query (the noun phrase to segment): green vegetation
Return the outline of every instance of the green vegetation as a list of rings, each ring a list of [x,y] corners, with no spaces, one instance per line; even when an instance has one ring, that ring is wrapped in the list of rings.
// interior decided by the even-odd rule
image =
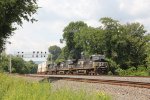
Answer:
[[[4,44],[6,43],[6,39],[13,35],[15,30],[17,29],[17,25],[18,25],[22,26],[23,22],[23,20],[30,21],[32,22],[37,21],[31,16],[34,14],[35,14],[38,8],[38,5],[36,3],[37,0],[0,0],[0,53],[4,48]]]
[[[18,25],[22,27],[23,21],[29,21],[33,22],[37,20],[33,18],[32,15],[36,13],[38,8],[39,8],[36,2],[38,1],[36,0],[0,0],[0,71],[8,71],[9,61],[9,56],[1,52],[5,49],[5,46],[7,39],[11,37],[14,33],[14,32],[17,28]],[[12,67],[13,72],[18,73],[34,73],[36,71],[35,66],[36,66],[32,61],[28,62],[25,62],[22,58],[16,57],[12,57]]]
[[[130,69],[125,70],[118,68],[116,71],[117,74],[121,76],[150,76],[150,67],[146,68],[142,66],[140,66],[140,68],[139,66],[137,70],[135,67],[128,68]]]
[[[47,60],[49,61],[53,60],[51,61],[55,61],[59,56],[61,52],[61,48],[59,46],[53,45],[54,46],[50,46],[49,49],[48,49],[50,54],[48,56]],[[52,58],[51,59],[51,57],[52,57]]]
[[[87,94],[86,92],[82,91],[73,91],[69,89],[65,89],[53,90],[49,83],[45,82],[40,83],[36,82],[30,82],[17,78],[11,77],[7,75],[1,74],[0,72],[0,100],[110,100],[110,97],[101,92],[99,92],[95,94]]]
[[[36,64],[32,61],[24,61],[23,58],[19,57],[12,56],[12,72],[14,73],[18,73],[22,74],[27,73],[36,73],[37,71],[37,64]],[[7,55],[4,53],[2,53],[0,57],[1,57],[0,62],[0,72],[8,72],[9,70],[9,55]]]

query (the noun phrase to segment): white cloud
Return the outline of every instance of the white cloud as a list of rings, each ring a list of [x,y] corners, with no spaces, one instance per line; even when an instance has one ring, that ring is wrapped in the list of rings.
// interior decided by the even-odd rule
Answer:
[[[44,51],[47,50],[50,45],[57,45],[61,47],[63,47],[64,44],[60,44],[59,41],[59,40],[61,37],[62,32],[60,31],[62,31],[62,27],[64,27],[64,23],[59,23],[58,25],[58,22],[49,23],[47,22],[38,22],[33,24],[29,23],[26,23],[25,21],[23,28],[19,27],[19,30],[16,30],[14,36],[10,39],[8,40],[12,42],[12,44],[11,45],[7,45],[8,50],[6,50],[10,52],[19,51],[29,51],[40,50]]]
[[[120,0],[120,10],[123,11],[124,11],[129,14],[135,16],[145,16],[145,13],[147,15],[150,10],[149,8],[150,2],[149,0]]]
[[[45,11],[50,13],[48,14],[52,13],[56,13],[54,14],[61,16],[65,18],[72,19],[70,18],[85,19],[90,18],[94,15],[96,8],[100,7],[99,4],[100,3],[99,0],[40,0],[39,2],[40,6],[42,6],[45,10]]]

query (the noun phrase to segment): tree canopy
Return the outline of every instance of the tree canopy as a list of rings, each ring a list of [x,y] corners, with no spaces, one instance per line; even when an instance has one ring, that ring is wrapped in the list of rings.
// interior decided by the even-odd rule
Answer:
[[[37,71],[37,64],[36,64],[32,61],[24,61],[23,58],[19,57],[12,56],[12,73],[36,73]],[[0,71],[7,72],[9,71],[9,66],[10,60],[9,55],[8,55],[3,52],[0,57],[1,58],[0,61]]]
[[[79,59],[81,55],[82,47],[81,45],[76,46],[76,41],[74,39],[76,35],[77,32],[80,32],[80,29],[83,27],[87,27],[87,23],[86,25],[85,23],[81,21],[76,21],[78,22],[73,22],[69,23],[69,25],[64,28],[63,33],[64,31],[63,35],[63,39],[66,43],[65,52],[66,50],[65,55],[68,57],[66,58],[75,59]]]
[[[69,25],[64,28],[63,39],[65,40],[66,44],[66,45],[63,50],[63,54],[65,59],[70,59],[68,58],[75,59],[79,59],[81,55],[81,52],[84,52],[85,55],[98,54],[104,54],[111,61],[115,63],[121,67],[121,68],[126,69],[132,66],[136,67],[142,65],[147,66],[147,62],[149,62],[150,55],[149,51],[150,45],[150,40],[149,35],[143,25],[137,22],[131,23],[127,23],[123,24],[118,21],[108,17],[105,17],[100,19],[101,24],[102,25],[96,28],[88,26],[87,25],[87,24],[81,21],[74,22],[70,22]]]
[[[31,16],[37,12],[38,6],[36,2],[38,0],[0,0],[0,53],[3,50],[5,42],[6,42],[6,39],[13,35],[15,30],[17,29],[17,25],[18,25],[22,26],[23,22],[23,20],[30,21],[32,22],[37,21]]]
[[[61,52],[61,48],[58,46],[54,45],[49,47],[49,51],[50,55],[48,56],[48,60],[51,60],[51,56],[52,56],[52,60],[55,61],[57,59]]]

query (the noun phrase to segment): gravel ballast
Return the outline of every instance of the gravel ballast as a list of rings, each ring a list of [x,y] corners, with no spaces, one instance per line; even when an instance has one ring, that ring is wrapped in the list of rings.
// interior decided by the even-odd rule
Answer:
[[[150,100],[150,89],[140,88],[131,87],[125,86],[107,85],[109,84],[92,83],[76,82],[72,81],[58,80],[57,81],[53,81],[52,84],[53,88],[56,89],[62,88],[66,87],[71,89],[74,90],[83,90],[89,93],[103,92],[109,95],[110,95],[113,100]]]

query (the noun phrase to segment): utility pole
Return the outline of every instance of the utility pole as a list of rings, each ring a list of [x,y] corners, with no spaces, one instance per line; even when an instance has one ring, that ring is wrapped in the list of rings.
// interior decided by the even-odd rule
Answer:
[[[9,71],[10,75],[12,71],[12,66],[11,57],[11,53],[10,55],[10,64],[9,69],[10,73]]]
[[[9,57],[10,55],[9,64],[9,72],[11,75],[12,70],[12,66],[11,57],[11,52],[10,54]],[[7,41],[10,45],[11,45],[11,42]]]

